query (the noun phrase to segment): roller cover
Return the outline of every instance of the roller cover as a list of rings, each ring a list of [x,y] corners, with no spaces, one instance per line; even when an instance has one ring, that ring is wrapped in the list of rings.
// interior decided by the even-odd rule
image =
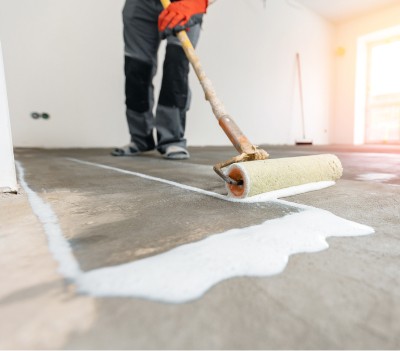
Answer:
[[[338,180],[342,176],[343,170],[340,160],[334,155],[328,154],[320,155],[273,159],[264,160],[239,163],[234,164],[227,168],[226,173],[232,178],[236,180],[243,180],[243,185],[239,186],[235,186],[227,184],[228,191],[228,195],[232,197],[241,198],[249,197],[263,193],[300,185],[324,181],[333,181]]]

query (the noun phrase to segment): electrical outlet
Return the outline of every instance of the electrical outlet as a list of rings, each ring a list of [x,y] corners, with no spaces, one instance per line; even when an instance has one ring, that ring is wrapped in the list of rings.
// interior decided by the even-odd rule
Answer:
[[[47,113],[43,113],[41,114],[37,112],[33,112],[32,111],[31,116],[33,119],[37,119],[41,118],[45,120],[46,120],[50,119],[50,115]]]

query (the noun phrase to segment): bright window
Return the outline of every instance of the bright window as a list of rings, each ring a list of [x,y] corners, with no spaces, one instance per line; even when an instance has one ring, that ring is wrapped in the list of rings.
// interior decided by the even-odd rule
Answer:
[[[368,64],[367,100],[366,113],[365,139],[366,143],[400,143],[400,38],[393,38],[389,40],[371,43],[369,47]]]

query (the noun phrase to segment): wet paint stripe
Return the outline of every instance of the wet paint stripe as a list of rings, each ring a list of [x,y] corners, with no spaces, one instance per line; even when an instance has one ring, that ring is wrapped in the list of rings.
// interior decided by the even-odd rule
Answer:
[[[16,165],[18,172],[18,177],[20,184],[26,193],[32,209],[34,213],[42,224],[47,237],[49,249],[58,264],[58,272],[66,278],[69,279],[77,279],[82,273],[78,263],[73,254],[71,247],[65,238],[59,224],[57,216],[53,211],[50,205],[44,202],[29,186],[25,180],[25,171],[22,165],[19,161],[16,161]]]
[[[65,158],[74,162],[99,168],[118,172],[124,174],[136,176],[145,179],[162,183],[208,196],[222,200],[231,202],[252,203],[272,201],[284,197],[294,196],[300,194],[312,191],[320,190],[334,185],[335,181],[325,181],[301,185],[269,192],[246,198],[242,199],[230,197],[195,187],[151,176],[137,172],[125,170],[123,169],[106,165],[82,160],[74,158]]]

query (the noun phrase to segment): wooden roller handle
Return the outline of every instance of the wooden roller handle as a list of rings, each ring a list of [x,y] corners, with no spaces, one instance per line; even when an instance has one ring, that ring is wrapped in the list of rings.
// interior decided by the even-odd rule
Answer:
[[[205,94],[207,102],[208,100],[215,116],[219,121],[221,117],[228,115],[228,114],[223,104],[217,96],[216,92],[210,79],[206,75],[198,57],[192,44],[185,30],[184,30],[177,33],[177,36],[187,57],[191,64],[197,76]],[[162,4],[165,9],[171,4],[170,0],[160,0]]]
[[[169,0],[161,0],[161,2],[164,8],[166,9],[171,3],[171,1]]]
[[[249,155],[256,155],[256,148],[248,139],[228,114],[222,102],[218,97],[211,81],[206,75],[193,46],[185,30],[177,32],[177,36],[187,57],[191,64],[197,76],[205,94],[207,100],[210,104],[214,114],[223,130],[239,153],[243,153]],[[163,7],[166,8],[171,4],[170,0],[161,0]]]

